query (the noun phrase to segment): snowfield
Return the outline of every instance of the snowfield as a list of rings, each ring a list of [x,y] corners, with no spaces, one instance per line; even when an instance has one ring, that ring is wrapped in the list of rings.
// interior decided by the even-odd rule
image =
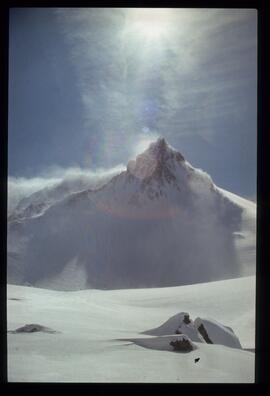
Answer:
[[[235,383],[253,383],[254,379],[255,354],[244,349],[255,349],[255,275],[242,278],[190,285],[161,288],[110,290],[55,291],[24,286],[8,285],[8,330],[12,331],[27,324],[38,324],[56,331],[56,333],[41,332],[25,333],[8,333],[8,382],[109,382],[202,383],[206,382]],[[174,352],[169,342],[178,336],[174,335],[146,335],[147,330],[158,328],[171,318],[181,312],[188,312],[193,320],[198,316],[204,320],[215,321],[232,329],[239,340],[243,349],[192,341],[197,348],[189,353]]]

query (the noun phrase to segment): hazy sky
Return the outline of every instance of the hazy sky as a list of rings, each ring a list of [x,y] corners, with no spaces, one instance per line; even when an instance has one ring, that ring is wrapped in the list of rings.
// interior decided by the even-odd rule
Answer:
[[[125,163],[158,136],[164,136],[170,144],[180,151],[192,165],[201,168],[210,174],[217,185],[246,197],[254,197],[256,193],[257,43],[257,15],[255,10],[235,9],[142,9],[134,8],[116,9],[18,8],[11,11],[10,20],[9,159],[9,175],[33,180],[54,177],[54,170],[78,167],[92,169],[114,167]]]

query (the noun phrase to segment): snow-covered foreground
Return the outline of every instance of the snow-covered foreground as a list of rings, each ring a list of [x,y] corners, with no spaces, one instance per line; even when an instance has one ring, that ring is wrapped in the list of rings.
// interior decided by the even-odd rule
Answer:
[[[8,330],[14,330],[26,324],[34,323],[46,326],[58,332],[55,333],[38,332],[32,333],[8,334],[8,381],[13,382],[21,381],[40,382],[159,382],[254,382],[254,372],[255,354],[244,349],[253,349],[255,344],[255,276],[193,285],[165,288],[117,290],[109,291],[89,290],[66,292],[41,289],[23,286],[8,285]],[[173,352],[167,345],[175,336],[156,337],[140,333],[160,326],[175,314],[183,311],[188,312],[193,317],[211,318],[233,329],[240,341],[243,349],[236,349],[225,346],[195,342],[197,349],[189,353]],[[130,340],[136,338],[137,344]],[[195,363],[196,357],[201,359]]]

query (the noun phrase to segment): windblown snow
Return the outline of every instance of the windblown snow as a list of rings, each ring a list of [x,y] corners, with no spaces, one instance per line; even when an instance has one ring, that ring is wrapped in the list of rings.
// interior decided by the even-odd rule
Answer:
[[[191,166],[181,154],[168,145],[165,140],[160,138],[134,160],[129,162],[126,170],[115,176],[101,187],[93,189],[86,188],[85,182],[72,183],[68,186],[61,184],[36,193],[20,202],[15,210],[9,217],[8,240],[8,283],[27,285],[58,290],[76,290],[88,288],[111,289],[174,286],[232,278],[255,273],[256,245],[256,205],[217,187],[206,173]]]

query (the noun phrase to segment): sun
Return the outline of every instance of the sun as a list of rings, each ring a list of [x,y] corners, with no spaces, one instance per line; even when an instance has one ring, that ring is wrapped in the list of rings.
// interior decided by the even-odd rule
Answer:
[[[155,17],[150,15],[146,15],[146,16],[139,18],[137,22],[134,23],[134,27],[137,31],[137,33],[141,34],[141,35],[146,37],[152,39],[158,38],[165,34],[166,30],[166,24],[162,21]]]
[[[169,28],[169,23],[170,11],[167,9],[140,8],[136,9],[131,9],[129,12],[129,31],[136,35],[148,40],[154,40],[159,39],[164,36],[168,34]]]

